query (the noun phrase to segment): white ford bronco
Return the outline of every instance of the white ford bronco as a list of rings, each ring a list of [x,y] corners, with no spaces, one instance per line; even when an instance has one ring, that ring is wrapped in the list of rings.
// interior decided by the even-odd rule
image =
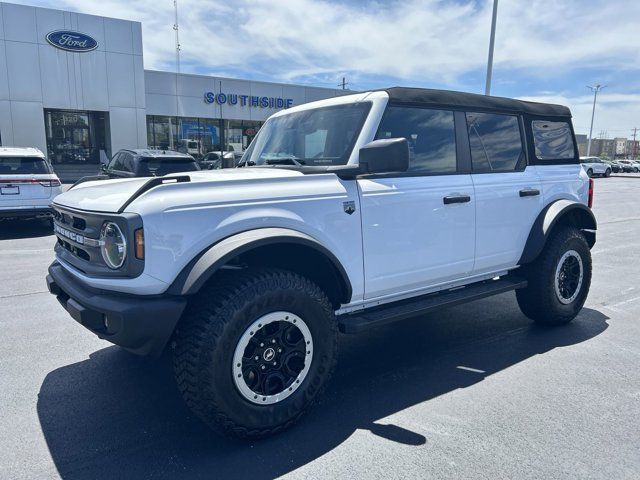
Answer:
[[[447,91],[393,88],[309,103],[277,113],[266,122],[242,158],[240,168],[172,174],[164,177],[84,182],[55,198],[56,259],[49,269],[48,288],[74,319],[100,337],[135,353],[156,355],[171,348],[177,383],[189,407],[208,424],[240,437],[258,437],[280,431],[297,420],[320,393],[336,364],[338,332],[355,333],[457,304],[513,290],[524,314],[539,324],[558,325],[571,321],[583,306],[591,283],[591,248],[595,242],[596,221],[590,209],[594,186],[580,165],[570,114],[567,107]]]

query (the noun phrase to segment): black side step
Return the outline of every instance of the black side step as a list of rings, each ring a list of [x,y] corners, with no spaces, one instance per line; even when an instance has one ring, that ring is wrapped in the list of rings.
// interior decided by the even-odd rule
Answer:
[[[361,312],[340,315],[338,318],[339,328],[342,333],[358,333],[371,328],[420,315],[441,309],[465,303],[527,286],[527,281],[523,278],[509,275],[496,280],[488,280],[449,290],[425,295],[415,298],[397,302]]]

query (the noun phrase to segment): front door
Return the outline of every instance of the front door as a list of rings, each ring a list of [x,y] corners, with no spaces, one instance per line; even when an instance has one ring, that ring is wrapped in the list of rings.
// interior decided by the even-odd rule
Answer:
[[[466,116],[472,164],[472,176],[476,200],[476,254],[474,272],[480,274],[511,268],[517,265],[532,226],[542,208],[541,182],[534,167],[527,167],[526,157],[522,139],[522,125],[518,115],[467,112]]]
[[[450,111],[389,105],[376,138],[407,138],[410,145],[410,167],[408,173],[376,176],[358,179],[362,220],[365,282],[365,299],[417,292],[470,275],[473,269],[475,240],[475,205],[473,187],[470,174],[458,174],[454,113]]]

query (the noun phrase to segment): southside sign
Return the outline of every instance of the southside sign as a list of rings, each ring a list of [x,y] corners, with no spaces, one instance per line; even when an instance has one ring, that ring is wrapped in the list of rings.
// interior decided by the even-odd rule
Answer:
[[[204,97],[205,104],[217,104],[222,105],[224,104],[246,106],[258,108],[262,108],[279,109],[292,107],[293,103],[293,99],[289,98],[243,95],[222,93],[205,92]]]

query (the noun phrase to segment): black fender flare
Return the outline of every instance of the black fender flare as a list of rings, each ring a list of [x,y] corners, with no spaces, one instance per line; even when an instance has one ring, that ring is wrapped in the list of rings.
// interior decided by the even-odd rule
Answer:
[[[540,212],[531,229],[521,257],[518,263],[520,265],[532,262],[542,251],[550,234],[558,223],[571,216],[573,225],[585,232],[590,249],[595,243],[595,231],[597,228],[597,222],[590,208],[583,204],[576,201],[563,199],[554,201],[548,205]]]
[[[350,301],[352,294],[352,286],[345,268],[333,253],[314,238],[304,233],[294,230],[283,228],[260,228],[242,232],[225,238],[206,249],[193,259],[181,272],[168,290],[171,294],[182,295],[191,295],[197,293],[204,284],[220,269],[232,259],[241,254],[262,246],[273,244],[295,244],[310,247],[326,257],[335,268],[337,273],[344,283],[344,295],[346,302]]]

